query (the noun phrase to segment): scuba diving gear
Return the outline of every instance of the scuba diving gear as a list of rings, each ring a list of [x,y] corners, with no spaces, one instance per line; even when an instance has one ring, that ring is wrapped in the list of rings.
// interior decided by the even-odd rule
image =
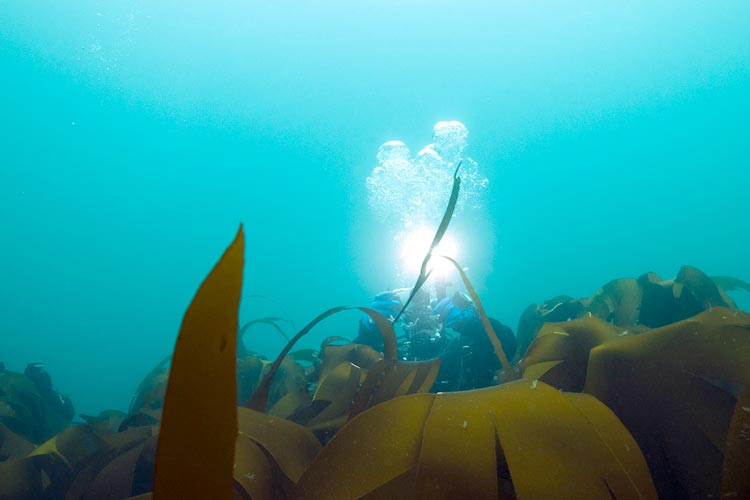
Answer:
[[[478,318],[478,312],[470,297],[464,293],[458,291],[452,297],[442,299],[434,306],[433,311],[439,318],[444,327],[451,328],[459,332],[463,325]]]

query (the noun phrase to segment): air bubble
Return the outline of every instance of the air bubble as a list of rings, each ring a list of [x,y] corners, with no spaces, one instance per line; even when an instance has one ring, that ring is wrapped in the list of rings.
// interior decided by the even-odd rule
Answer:
[[[461,190],[454,215],[459,215],[466,206],[481,207],[482,196],[488,185],[488,179],[480,173],[476,162],[464,154],[467,144],[468,130],[463,123],[453,120],[437,122],[433,128],[433,143],[424,146],[413,159],[409,149],[404,142],[397,140],[388,141],[381,146],[377,154],[378,163],[366,181],[371,209],[379,217],[388,223],[399,223],[404,228],[420,225],[433,225],[438,223],[443,213],[451,192],[456,165],[461,162],[459,174],[462,180]]]

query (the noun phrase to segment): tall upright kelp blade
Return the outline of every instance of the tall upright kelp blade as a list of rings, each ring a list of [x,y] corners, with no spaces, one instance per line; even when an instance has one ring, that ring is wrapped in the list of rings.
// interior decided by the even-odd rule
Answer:
[[[457,202],[460,189],[461,178],[457,174],[462,162],[459,162],[454,173],[454,181],[449,201],[439,226],[436,232],[430,247],[421,265],[420,273],[412,290],[406,302],[393,321],[394,325],[406,309],[416,294],[428,278],[427,266],[435,249],[439,244],[447,229],[452,218]]]
[[[241,225],[236,238],[201,285],[184,316],[173,355],[169,380],[166,392],[156,459],[154,483],[154,499],[231,499],[233,489],[232,474],[235,440],[237,436],[236,381],[236,342],[244,256],[244,234]]]

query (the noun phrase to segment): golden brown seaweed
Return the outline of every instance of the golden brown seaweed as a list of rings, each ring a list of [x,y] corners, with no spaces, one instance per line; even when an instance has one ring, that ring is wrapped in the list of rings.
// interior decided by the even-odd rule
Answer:
[[[182,499],[231,498],[233,488],[232,473],[235,441],[237,436],[236,389],[236,346],[244,253],[244,236],[241,226],[235,239],[199,288],[184,317],[173,355],[169,380],[166,392],[157,452],[154,486],[154,499]]]
[[[617,498],[656,498],[647,467],[636,443],[610,410],[588,395],[567,396],[542,383],[523,380],[506,385],[459,393],[417,394],[394,399],[374,407],[352,419],[319,454],[302,476],[293,491],[291,499],[317,499],[394,498],[444,499],[461,498],[494,499],[508,490],[499,486],[504,479],[497,473],[507,466],[518,498],[563,498],[600,499],[612,494]]]

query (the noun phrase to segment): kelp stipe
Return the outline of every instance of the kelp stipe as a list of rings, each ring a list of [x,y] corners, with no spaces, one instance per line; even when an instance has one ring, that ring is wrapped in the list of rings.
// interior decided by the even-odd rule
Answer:
[[[244,256],[244,234],[241,225],[236,237],[201,285],[184,316],[174,351],[166,393],[156,458],[153,499],[157,500],[178,499],[231,499],[233,489],[232,473],[237,432],[236,381],[236,345]]]

